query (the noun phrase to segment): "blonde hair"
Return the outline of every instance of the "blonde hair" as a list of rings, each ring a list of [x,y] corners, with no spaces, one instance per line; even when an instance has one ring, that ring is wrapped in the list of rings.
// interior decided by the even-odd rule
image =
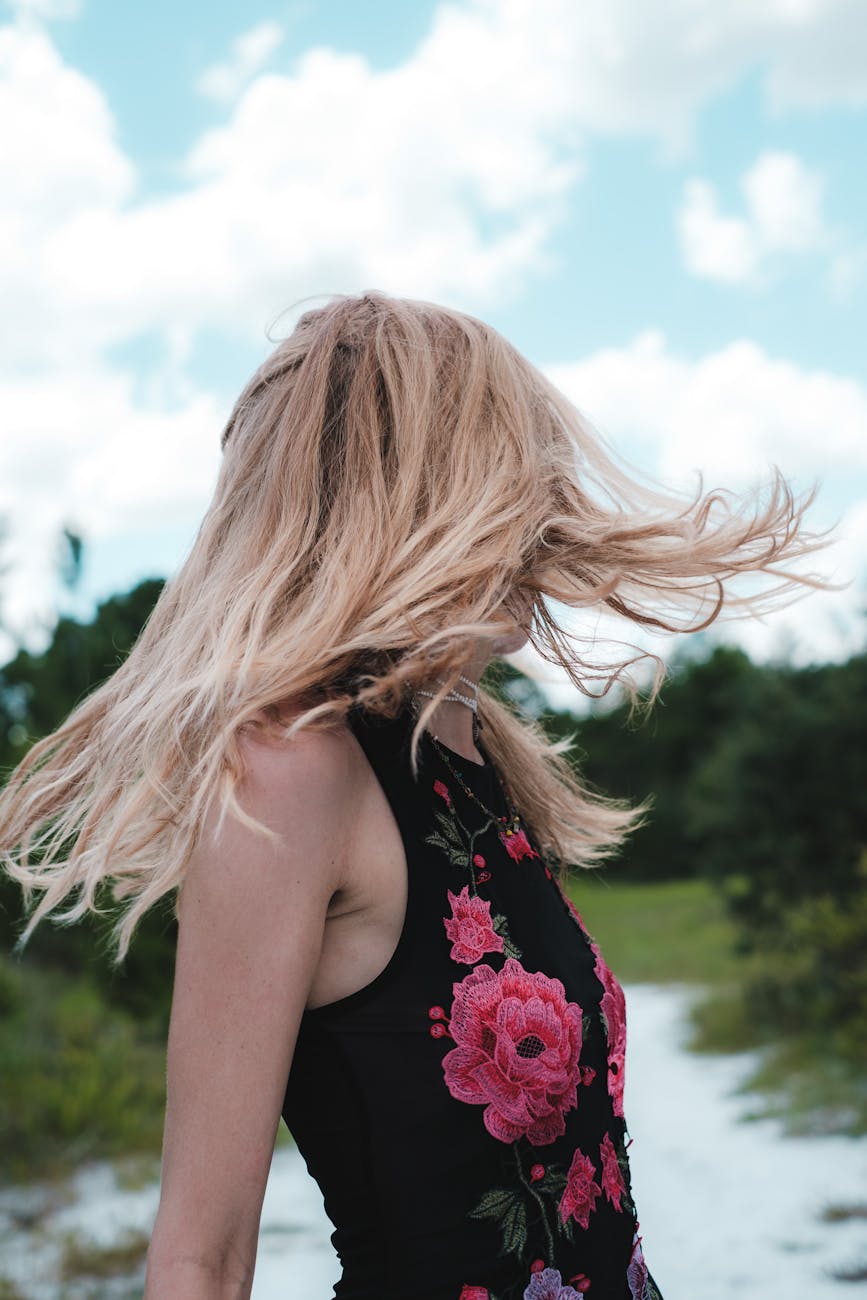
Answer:
[[[104,885],[125,904],[115,930],[121,959],[138,920],[159,898],[179,888],[211,798],[261,834],[274,834],[242,809],[234,792],[244,769],[238,734],[264,715],[291,734],[338,723],[353,703],[391,716],[413,687],[443,678],[437,700],[428,700],[413,730],[413,772],[421,728],[467,662],[471,638],[502,638],[515,630],[508,604],[518,598],[534,608],[529,640],[544,660],[561,665],[580,692],[602,680],[604,693],[640,655],[604,665],[559,623],[552,604],[599,606],[650,628],[690,632],[706,627],[724,611],[775,607],[797,587],[830,585],[778,567],[828,544],[801,527],[815,488],[799,503],[777,469],[764,502],[758,492],[738,502],[722,491],[685,497],[625,472],[587,419],[497,331],[474,317],[433,304],[372,292],[339,296],[302,316],[244,386],[222,434],[223,458],[215,493],[184,564],[164,588],[131,653],[108,680],[76,706],[56,730],[33,745],[0,792],[0,840],[5,868],[22,886],[28,903],[40,893],[19,943],[48,915],[68,923],[99,907]],[[566,756],[573,738],[551,743],[541,727],[481,688],[478,702],[486,747],[509,783],[541,850],[556,865],[595,866],[614,851],[643,814],[581,784]],[[777,579],[765,594],[733,595],[730,581],[753,572]]]

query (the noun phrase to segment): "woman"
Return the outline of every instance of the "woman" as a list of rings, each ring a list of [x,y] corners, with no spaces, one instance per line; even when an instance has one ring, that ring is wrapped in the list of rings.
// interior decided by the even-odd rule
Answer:
[[[775,577],[763,605],[820,580],[780,567],[825,544],[802,528],[803,509],[777,472],[768,499],[732,503],[720,492],[684,500],[626,475],[568,401],[494,330],[474,318],[430,304],[369,293],[307,311],[244,388],[222,436],[223,462],[213,501],[188,556],[123,665],[20,763],[0,800],[0,837],[7,868],[37,900],[24,938],[44,916],[82,917],[108,881],[127,904],[118,933],[121,958],[144,910],[174,891],[180,930],[171,1021],[161,1199],[148,1258],[146,1300],[250,1296],[261,1204],[281,1112],[324,1195],[344,1273],[335,1294],[354,1300],[650,1300],[660,1294],[646,1264],[630,1184],[624,1099],[625,1008],[622,990],[563,890],[565,867],[589,868],[611,854],[642,814],[584,789],[558,745],[479,685],[488,661],[530,642],[584,691],[609,686],[634,659],[606,664],[558,623],[553,604],[602,608],[643,625],[684,632],[708,626],[724,609],[759,608],[759,595],[735,596],[730,583],[741,573]]]

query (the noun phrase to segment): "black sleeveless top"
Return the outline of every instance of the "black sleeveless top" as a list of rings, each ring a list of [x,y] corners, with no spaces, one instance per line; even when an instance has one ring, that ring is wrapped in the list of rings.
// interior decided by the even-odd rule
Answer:
[[[344,1272],[333,1293],[342,1300],[650,1300],[662,1300],[644,1261],[630,1181],[623,1107],[625,1016],[623,991],[524,828],[507,834],[507,804],[497,772],[480,742],[485,765],[470,762],[422,732],[417,784],[409,765],[409,741],[415,718],[408,704],[390,721],[354,709],[347,718],[382,786],[402,835],[408,867],[408,900],[402,934],[387,966],[360,991],[303,1013],[282,1114],[323,1198]],[[460,787],[451,766],[482,804]]]

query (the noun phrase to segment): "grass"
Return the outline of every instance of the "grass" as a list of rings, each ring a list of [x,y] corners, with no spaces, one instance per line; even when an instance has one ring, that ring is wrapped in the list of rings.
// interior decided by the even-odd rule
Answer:
[[[3,1010],[0,1020],[0,1146],[4,1153],[4,1176],[16,1180],[63,1176],[86,1160],[159,1151],[165,1088],[164,1046],[127,1015],[108,1005],[95,987],[80,978],[70,980],[59,973],[32,967],[26,970],[0,958]]]
[[[91,1279],[105,1279],[126,1276],[136,1271],[143,1263],[149,1244],[149,1235],[131,1231],[125,1237],[109,1246],[99,1246],[87,1240],[71,1235],[65,1238],[60,1268],[60,1277],[63,1282],[69,1282],[84,1278]]]
[[[775,1117],[782,1121],[785,1131],[793,1135],[832,1133],[855,1136],[867,1133],[867,1080],[862,1067],[828,1051],[827,1039],[818,1042],[806,1035],[779,1036],[757,1024],[743,987],[751,962],[735,952],[736,932],[717,893],[702,879],[647,884],[618,879],[614,871],[607,875],[588,872],[573,876],[568,889],[590,933],[597,940],[610,966],[624,983],[686,983],[706,988],[691,1008],[691,1050],[728,1053],[761,1048],[759,1064],[740,1091],[755,1098],[752,1118]]]
[[[647,884],[620,880],[612,870],[606,876],[589,871],[573,876],[568,888],[587,928],[599,944],[608,963],[623,982],[716,984],[732,978],[738,967],[733,950],[735,932],[722,902],[707,882],[697,879]]]

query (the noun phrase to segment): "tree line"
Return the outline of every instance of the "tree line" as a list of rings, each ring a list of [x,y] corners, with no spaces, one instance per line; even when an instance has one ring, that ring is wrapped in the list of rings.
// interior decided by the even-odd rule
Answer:
[[[578,732],[578,771],[592,786],[635,802],[652,795],[653,809],[646,824],[636,831],[608,877],[650,882],[703,876],[719,890],[735,923],[750,1013],[767,1033],[811,1035],[823,1049],[863,1065],[867,1052],[867,653],[840,663],[806,667],[754,664],[743,651],[725,646],[673,665],[653,709],[631,715],[626,703],[583,716],[550,708],[535,686],[509,666],[496,661],[485,684],[539,717],[554,738]],[[44,651],[19,650],[0,670],[0,781],[34,741],[54,728],[82,698],[115,670],[129,651],[162,589],[162,579],[151,579],[102,603],[90,621],[61,616]],[[109,916],[72,927],[40,926],[27,949],[26,965],[90,981],[111,1010],[164,1033],[171,995],[175,928],[169,903],[146,916],[122,970],[112,967],[109,949]],[[0,949],[8,955],[21,927],[19,887],[0,872]]]

